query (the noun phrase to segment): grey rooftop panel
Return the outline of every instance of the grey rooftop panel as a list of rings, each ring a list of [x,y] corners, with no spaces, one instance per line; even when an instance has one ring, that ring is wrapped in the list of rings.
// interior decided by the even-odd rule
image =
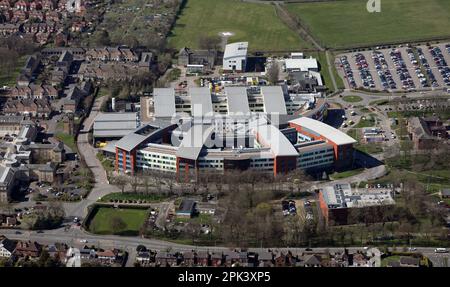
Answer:
[[[287,113],[283,90],[282,90],[281,86],[265,86],[261,87],[261,93],[263,97],[264,103],[264,111],[269,114],[272,113],[276,113],[285,115]]]
[[[228,112],[228,114],[233,114],[238,113],[249,114],[250,112],[248,98],[247,93],[247,89],[244,87],[225,87],[225,92],[227,96]]]
[[[191,87],[188,92],[191,99],[192,111],[192,115],[195,117],[201,117],[205,115],[212,115],[213,113],[213,109],[210,89],[206,87]]]
[[[176,112],[175,99],[175,92],[173,88],[155,88],[153,92],[154,99],[155,117],[170,117],[174,116]]]

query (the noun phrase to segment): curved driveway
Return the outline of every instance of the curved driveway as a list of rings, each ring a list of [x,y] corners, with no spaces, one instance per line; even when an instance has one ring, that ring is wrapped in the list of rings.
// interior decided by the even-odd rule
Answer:
[[[89,142],[89,132],[92,128],[95,118],[98,114],[102,103],[108,98],[104,96],[96,99],[88,118],[86,118],[83,124],[83,128],[78,135],[77,144],[78,150],[84,159],[88,168],[92,171],[95,181],[94,186],[87,198],[84,199],[76,203],[64,203],[64,207],[66,212],[66,216],[73,217],[84,218],[87,214],[88,210],[88,206],[93,204],[100,198],[110,193],[121,191],[115,186],[109,184],[105,170],[96,156],[96,150]]]

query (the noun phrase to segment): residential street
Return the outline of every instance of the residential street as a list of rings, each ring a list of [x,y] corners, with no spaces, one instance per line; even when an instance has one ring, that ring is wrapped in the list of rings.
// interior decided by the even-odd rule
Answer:
[[[125,237],[106,235],[100,236],[89,234],[79,229],[71,229],[65,232],[63,228],[58,230],[45,231],[45,233],[25,232],[22,234],[15,234],[15,230],[2,230],[1,234],[6,236],[11,239],[20,240],[32,240],[47,244],[58,242],[63,242],[72,246],[94,245],[101,248],[117,248],[127,250],[130,255],[127,265],[132,267],[136,253],[137,245],[144,245],[151,250],[162,251],[170,250],[185,251],[197,250],[198,251],[222,251],[235,249],[234,247],[212,246],[205,246],[185,245],[159,240],[147,239],[136,237]],[[445,267],[445,260],[450,259],[450,253],[435,254],[434,247],[417,247],[416,252],[420,252],[429,257],[435,266]],[[344,248],[328,247],[322,247],[320,248],[313,248],[313,250],[319,252],[327,249],[331,252],[342,251]],[[305,251],[305,248],[282,248],[272,247],[271,250],[290,250],[294,252],[301,251]],[[346,247],[349,251],[354,252],[358,250],[363,250],[363,246],[355,246],[353,247]],[[249,248],[248,251],[257,252],[265,251],[269,248]],[[81,243],[80,240],[87,240],[87,243]]]

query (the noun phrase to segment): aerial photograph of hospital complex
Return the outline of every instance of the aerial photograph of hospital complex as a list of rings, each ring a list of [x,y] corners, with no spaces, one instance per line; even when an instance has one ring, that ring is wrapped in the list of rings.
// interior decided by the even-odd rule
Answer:
[[[266,267],[318,267],[450,267],[450,0],[61,0],[0,0],[0,267],[138,267],[156,270],[148,267],[249,267],[256,272]]]

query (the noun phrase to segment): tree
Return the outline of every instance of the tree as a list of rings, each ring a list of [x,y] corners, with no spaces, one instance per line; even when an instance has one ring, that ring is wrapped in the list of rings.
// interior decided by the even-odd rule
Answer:
[[[128,182],[126,177],[122,175],[119,175],[113,179],[113,184],[117,185],[121,190],[122,194],[123,193],[125,192],[125,188]]]
[[[279,78],[280,68],[278,63],[274,61],[273,60],[267,70],[267,77],[269,82],[273,84],[276,84],[279,80]]]
[[[135,175],[134,174],[133,179],[131,183],[131,186],[134,193],[137,193],[137,189],[139,185],[138,177]]]
[[[123,220],[121,217],[115,216],[111,218],[111,227],[114,234],[120,233],[119,232],[127,227],[127,225]]]
[[[147,250],[147,248],[143,245],[139,245],[136,247],[136,251],[139,252],[146,252]]]
[[[106,30],[102,30],[95,34],[95,35],[93,40],[96,46],[109,46],[111,43],[110,36],[109,38],[109,34]]]
[[[138,40],[135,36],[129,35],[123,39],[123,43],[129,47],[132,48],[137,48],[140,44]]]
[[[161,74],[165,73],[167,69],[171,66],[172,62],[172,57],[170,54],[166,53],[158,56],[158,69]]]
[[[150,188],[150,182],[148,176],[144,176],[143,182],[145,193],[145,194],[149,194]]]

